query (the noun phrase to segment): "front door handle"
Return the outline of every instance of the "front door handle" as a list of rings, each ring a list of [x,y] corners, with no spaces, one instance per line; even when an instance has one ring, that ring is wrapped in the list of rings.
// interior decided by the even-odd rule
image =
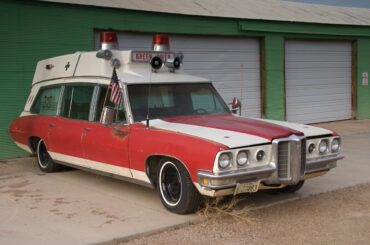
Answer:
[[[84,128],[84,131],[87,132],[91,131],[91,128]]]
[[[55,127],[57,125],[53,123],[51,123],[47,125],[50,127]]]

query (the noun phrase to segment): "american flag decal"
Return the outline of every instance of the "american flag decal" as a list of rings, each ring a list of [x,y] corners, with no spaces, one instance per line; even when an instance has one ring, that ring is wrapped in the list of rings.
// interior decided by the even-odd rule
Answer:
[[[117,105],[121,105],[122,103],[122,94],[120,90],[119,80],[117,76],[115,68],[114,67],[111,81],[111,92],[110,101],[116,104]]]

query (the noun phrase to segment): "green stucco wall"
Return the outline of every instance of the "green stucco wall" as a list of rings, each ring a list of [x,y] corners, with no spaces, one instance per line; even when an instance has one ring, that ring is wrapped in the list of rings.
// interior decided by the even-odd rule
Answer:
[[[365,119],[370,118],[370,84],[366,86],[362,85],[362,72],[368,72],[370,75],[370,38],[359,38],[357,41],[357,85],[356,83],[357,89],[357,119]]]
[[[265,116],[271,119],[284,120],[285,116],[285,98],[284,75],[284,39],[283,35],[279,34],[270,34],[265,36],[264,40],[265,54],[265,88]]]
[[[25,156],[25,152],[19,150],[11,141],[8,134],[8,127],[13,118],[17,117],[22,110],[30,88],[34,70],[38,60],[82,50],[92,50],[94,45],[93,29],[113,29],[117,30],[151,32],[209,35],[224,35],[260,37],[263,43],[264,65],[263,73],[265,90],[265,116],[274,119],[285,119],[284,84],[284,39],[294,36],[301,38],[342,38],[357,41],[357,61],[358,65],[357,84],[357,118],[370,118],[370,91],[369,86],[361,86],[361,71],[370,71],[370,27],[304,24],[284,22],[252,21],[234,19],[188,16],[145,12],[83,6],[58,4],[31,1],[3,0],[0,4],[0,43],[1,47],[0,72],[0,159]]]

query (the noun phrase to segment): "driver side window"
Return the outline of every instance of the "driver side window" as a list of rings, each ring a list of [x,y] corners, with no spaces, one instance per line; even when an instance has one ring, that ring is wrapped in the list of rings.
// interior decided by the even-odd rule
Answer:
[[[119,106],[114,103],[110,101],[111,91],[107,86],[101,86],[99,92],[96,107],[96,112],[94,117],[94,121],[100,121],[100,120],[102,113],[104,107],[109,107],[115,109],[115,118],[114,123],[126,123],[126,117],[124,105],[123,103]]]
[[[217,100],[215,100],[214,96],[209,90],[205,89],[201,89],[196,91],[191,92],[191,97],[193,108],[193,110],[200,110],[198,109],[204,110],[210,112],[214,111],[218,111],[222,108],[220,104]]]

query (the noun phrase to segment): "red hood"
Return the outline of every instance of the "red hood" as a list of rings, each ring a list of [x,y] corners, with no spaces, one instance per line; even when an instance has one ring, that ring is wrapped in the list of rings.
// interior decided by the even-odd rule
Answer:
[[[161,119],[168,122],[200,126],[232,131],[249,134],[257,136],[262,137],[271,141],[272,140],[277,138],[281,138],[288,137],[293,134],[298,135],[303,135],[303,133],[295,130],[274,124],[258,120],[246,118],[239,117],[229,114],[219,114],[215,115],[197,115],[166,118]]]

